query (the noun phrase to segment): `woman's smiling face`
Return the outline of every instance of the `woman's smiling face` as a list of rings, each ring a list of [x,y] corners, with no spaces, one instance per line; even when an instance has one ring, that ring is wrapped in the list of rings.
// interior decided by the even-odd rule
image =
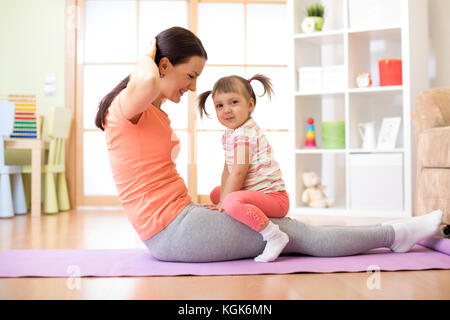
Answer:
[[[164,76],[161,80],[161,94],[166,98],[175,103],[179,103],[184,93],[188,91],[195,91],[197,79],[202,72],[206,62],[205,58],[197,56],[193,56],[186,62],[173,66],[167,58],[160,59],[160,74]]]

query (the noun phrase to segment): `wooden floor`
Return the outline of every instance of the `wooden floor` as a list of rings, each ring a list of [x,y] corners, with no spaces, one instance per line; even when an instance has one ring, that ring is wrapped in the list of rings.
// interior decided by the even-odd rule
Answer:
[[[78,289],[65,278],[20,278],[12,279],[0,278],[0,300],[5,299],[200,299],[204,300],[219,299],[268,299],[272,300],[289,299],[450,299],[450,270],[428,270],[422,271],[380,272],[380,289],[369,289],[368,280],[372,274],[363,272],[357,273],[307,274],[229,276],[123,277],[117,278],[82,278]],[[136,235],[124,214],[120,211],[73,211],[36,218],[29,215],[0,220],[0,253],[10,249],[100,249],[123,248],[145,248]],[[353,219],[349,221],[343,218],[322,218],[301,217],[302,221],[313,224],[358,225],[377,223],[383,219]]]

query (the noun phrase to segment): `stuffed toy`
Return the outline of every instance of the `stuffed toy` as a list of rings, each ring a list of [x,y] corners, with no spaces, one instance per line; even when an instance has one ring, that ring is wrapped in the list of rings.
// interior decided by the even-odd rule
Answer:
[[[332,206],[333,202],[327,198],[323,191],[326,187],[320,184],[320,179],[315,172],[309,171],[311,172],[305,172],[302,176],[304,185],[306,187],[302,195],[302,201],[308,204],[308,206],[315,208],[327,208]]]

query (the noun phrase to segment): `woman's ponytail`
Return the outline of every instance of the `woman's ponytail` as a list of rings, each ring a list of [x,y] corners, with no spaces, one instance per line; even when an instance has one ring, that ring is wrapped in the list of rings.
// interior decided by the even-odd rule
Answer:
[[[104,129],[106,118],[107,111],[112,102],[117,95],[124,89],[125,89],[129,81],[130,77],[130,75],[124,79],[109,93],[103,98],[99,105],[98,110],[95,121],[95,125],[104,132]]]

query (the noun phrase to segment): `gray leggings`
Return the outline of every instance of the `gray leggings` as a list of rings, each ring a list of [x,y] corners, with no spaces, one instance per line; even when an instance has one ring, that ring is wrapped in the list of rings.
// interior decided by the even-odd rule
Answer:
[[[261,254],[265,246],[265,242],[260,234],[222,212],[206,209],[201,205],[191,202],[166,228],[144,242],[153,256],[157,259],[165,261],[192,262],[203,262],[222,261],[256,257]],[[394,240],[394,230],[391,225],[353,226],[311,226],[294,219],[286,218],[270,218],[272,222],[279,225],[280,229],[289,236],[289,242],[281,254],[300,254],[326,257],[356,255],[375,248],[390,247]]]

